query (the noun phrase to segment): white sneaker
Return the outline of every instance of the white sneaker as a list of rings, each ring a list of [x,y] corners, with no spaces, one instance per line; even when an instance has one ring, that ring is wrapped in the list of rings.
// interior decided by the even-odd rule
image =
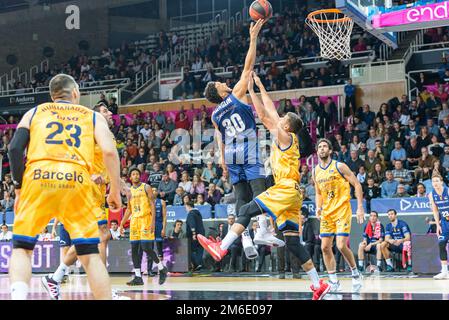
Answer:
[[[357,275],[359,276],[352,276],[352,293],[359,293],[362,287],[363,287],[363,283],[362,282],[363,278],[361,274]]]
[[[250,260],[255,259],[259,256],[258,253],[258,252],[251,238],[247,229],[246,229],[242,235],[242,243],[243,247],[246,257]]]
[[[336,293],[341,292],[340,282],[338,280],[336,283],[329,281],[328,280],[328,284],[332,285],[331,286],[331,288],[329,292],[330,293]]]
[[[277,247],[281,247],[285,246],[285,242],[281,240],[276,237],[271,233],[267,231],[264,232],[260,231],[255,234],[254,241],[255,245],[265,245]]]
[[[438,274],[433,277],[433,279],[438,280],[444,280],[449,279],[449,273],[447,272],[442,272]]]
[[[119,295],[117,290],[112,290],[112,300],[131,300],[131,298],[126,296]]]

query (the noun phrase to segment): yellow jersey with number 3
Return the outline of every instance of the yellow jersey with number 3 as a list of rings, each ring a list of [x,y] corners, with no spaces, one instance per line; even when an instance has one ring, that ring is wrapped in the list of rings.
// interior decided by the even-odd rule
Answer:
[[[299,143],[297,138],[295,134],[291,133],[290,134],[292,138],[291,143],[289,147],[283,150],[277,144],[275,140],[271,149],[270,163],[272,171],[276,185],[280,181],[284,179],[288,179],[296,181],[298,184],[300,181],[300,158]]]
[[[95,113],[84,106],[61,102],[47,103],[37,106],[31,119],[30,128],[30,141],[27,153],[27,164],[45,160],[78,164],[91,171],[94,158],[94,152],[95,140],[94,135],[95,117]]]
[[[147,215],[151,215],[151,207],[149,198],[147,193],[145,189],[146,183],[142,183],[136,187],[132,186],[130,189],[131,193],[131,199],[129,200],[129,204],[131,212],[131,217],[142,217]]]

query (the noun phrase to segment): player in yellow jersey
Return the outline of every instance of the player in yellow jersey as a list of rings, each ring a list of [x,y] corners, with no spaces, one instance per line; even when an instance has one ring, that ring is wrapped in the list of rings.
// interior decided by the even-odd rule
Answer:
[[[159,284],[162,285],[165,281],[168,273],[167,269],[152,248],[152,244],[155,240],[156,212],[155,205],[153,198],[152,187],[140,181],[141,172],[137,169],[132,169],[130,173],[130,178],[132,185],[130,190],[131,194],[125,214],[121,222],[120,229],[122,234],[124,230],[123,226],[131,215],[130,232],[130,239],[135,276],[126,284],[132,286],[143,285],[143,280],[141,274],[142,254],[141,256],[140,249],[146,252],[147,256],[153,260],[157,264],[159,271]]]
[[[111,208],[121,208],[120,185],[120,164],[114,140],[104,117],[79,104],[80,94],[78,85],[72,77],[61,74],[54,77],[50,82],[50,94],[53,102],[42,104],[26,113],[19,124],[11,144],[9,152],[12,173],[16,186],[16,215],[14,223],[13,250],[9,271],[11,282],[11,299],[26,299],[29,290],[28,286],[31,276],[31,256],[39,233],[49,222],[54,217],[63,222],[75,245],[76,252],[88,276],[89,285],[95,299],[111,299],[111,286],[107,271],[100,258],[98,249],[99,233],[96,218],[94,213],[95,207],[90,176],[94,159],[94,148],[96,142],[102,150],[105,165],[111,181],[111,190],[108,197],[108,202]],[[23,156],[26,147],[27,165],[24,169]]]
[[[109,178],[104,164],[102,151],[96,143],[95,148],[91,179],[93,183],[94,205],[94,210],[100,233],[100,244],[98,245],[101,259],[107,268],[106,256],[107,244],[111,237],[111,234],[107,224],[108,222],[107,215],[105,209],[106,187],[109,182]],[[71,265],[75,263],[77,259],[76,250],[69,235],[62,224],[60,231],[60,245],[63,249],[68,248],[68,250],[64,250],[61,258],[61,262],[54,274],[48,275],[42,278],[42,284],[49,294],[50,298],[56,300],[60,299],[60,285],[68,274]],[[103,116],[106,120],[110,129],[113,124],[112,114],[102,102],[94,106],[93,110]],[[120,296],[113,289],[112,294],[113,300],[124,300],[129,299],[125,296]],[[58,223],[58,219],[54,220],[54,229]],[[125,182],[121,181],[122,187]]]
[[[317,146],[317,152],[319,159],[319,164],[313,169],[312,178],[314,179],[316,192],[316,215],[320,222],[320,235],[322,243],[323,258],[329,275],[329,283],[332,285],[331,292],[338,292],[340,285],[337,279],[336,272],[336,262],[332,251],[334,236],[336,240],[337,247],[351,268],[352,272],[352,278],[353,292],[358,293],[362,287],[361,276],[357,268],[354,256],[352,252],[347,245],[348,238],[350,234],[352,214],[351,204],[350,185],[354,187],[357,200],[357,223],[364,223],[363,193],[362,186],[348,166],[331,158],[332,150],[332,145],[330,141],[326,139],[319,139]]]
[[[270,161],[275,183],[275,185],[256,197],[253,201],[241,207],[237,221],[228,232],[222,242],[214,242],[201,235],[197,235],[198,241],[211,255],[215,260],[220,261],[226,254],[229,247],[243,232],[250,222],[251,218],[266,212],[271,216],[284,235],[286,248],[296,257],[300,260],[303,268],[307,273],[312,281],[313,300],[321,300],[331,288],[328,284],[320,280],[319,276],[309,255],[299,239],[299,217],[302,204],[302,198],[299,191],[300,175],[299,171],[300,163],[299,143],[296,134],[301,130],[303,123],[298,114],[290,113],[283,117],[279,116],[273,103],[259,78],[252,72],[248,87],[249,92],[257,113],[261,121],[270,132],[273,138],[273,143],[271,149]],[[263,104],[254,91],[254,81],[261,91]]]

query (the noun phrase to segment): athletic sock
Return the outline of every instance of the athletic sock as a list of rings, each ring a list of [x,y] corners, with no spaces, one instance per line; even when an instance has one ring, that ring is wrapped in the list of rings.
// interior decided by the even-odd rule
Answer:
[[[377,260],[377,267],[381,267],[382,263],[382,260]]]
[[[137,277],[141,277],[142,275],[141,274],[141,270],[139,267],[138,269],[134,269],[135,275]]]
[[[52,277],[53,280],[59,283],[61,282],[66,272],[69,268],[69,266],[65,265],[62,261],[61,264],[60,264],[55,272]]]
[[[338,281],[337,274],[336,275],[335,271],[331,273],[330,272],[328,273],[330,282],[335,283],[339,282]]]
[[[227,234],[224,239],[223,239],[221,244],[220,247],[223,250],[227,250],[232,244],[239,236],[233,230],[229,230]]]
[[[391,259],[386,259],[386,262],[388,266],[393,267],[392,259],[390,258]]]
[[[363,267],[364,263],[364,260],[359,260],[358,263],[359,267]]]
[[[443,264],[442,262],[441,264],[441,272],[444,273],[448,273],[448,267],[447,263]]]
[[[320,286],[319,280],[320,280],[319,276],[315,268],[312,268],[312,269],[306,272],[312,282],[313,285],[315,289],[318,289]]]
[[[358,269],[356,268],[358,267],[353,267],[355,268],[351,268],[352,276],[359,276],[360,274]]]
[[[70,265],[66,270],[65,275],[68,276],[69,276],[70,272]]]
[[[161,259],[160,261],[157,265],[159,271],[163,269],[164,269],[164,266]]]
[[[28,284],[24,282],[15,282],[10,285],[11,294],[11,299],[14,300],[26,300],[27,298],[28,293],[29,289]]]
[[[258,226],[259,224],[260,231],[262,234],[267,232],[268,221],[267,220],[266,216],[262,214],[257,216]]]

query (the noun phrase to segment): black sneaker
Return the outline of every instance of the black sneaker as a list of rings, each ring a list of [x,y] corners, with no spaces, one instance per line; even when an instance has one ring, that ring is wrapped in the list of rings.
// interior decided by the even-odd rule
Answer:
[[[157,276],[158,273],[156,272],[150,271],[148,274],[149,277],[153,277]]]
[[[161,285],[165,283],[168,273],[168,270],[165,266],[163,269],[159,271],[159,285]]]
[[[60,287],[59,283],[54,280],[48,276],[46,276],[41,278],[41,280],[44,287],[52,300],[61,300],[60,291]]]
[[[130,281],[126,283],[129,286],[137,286],[144,285],[144,283],[142,277],[133,276],[135,277]]]

